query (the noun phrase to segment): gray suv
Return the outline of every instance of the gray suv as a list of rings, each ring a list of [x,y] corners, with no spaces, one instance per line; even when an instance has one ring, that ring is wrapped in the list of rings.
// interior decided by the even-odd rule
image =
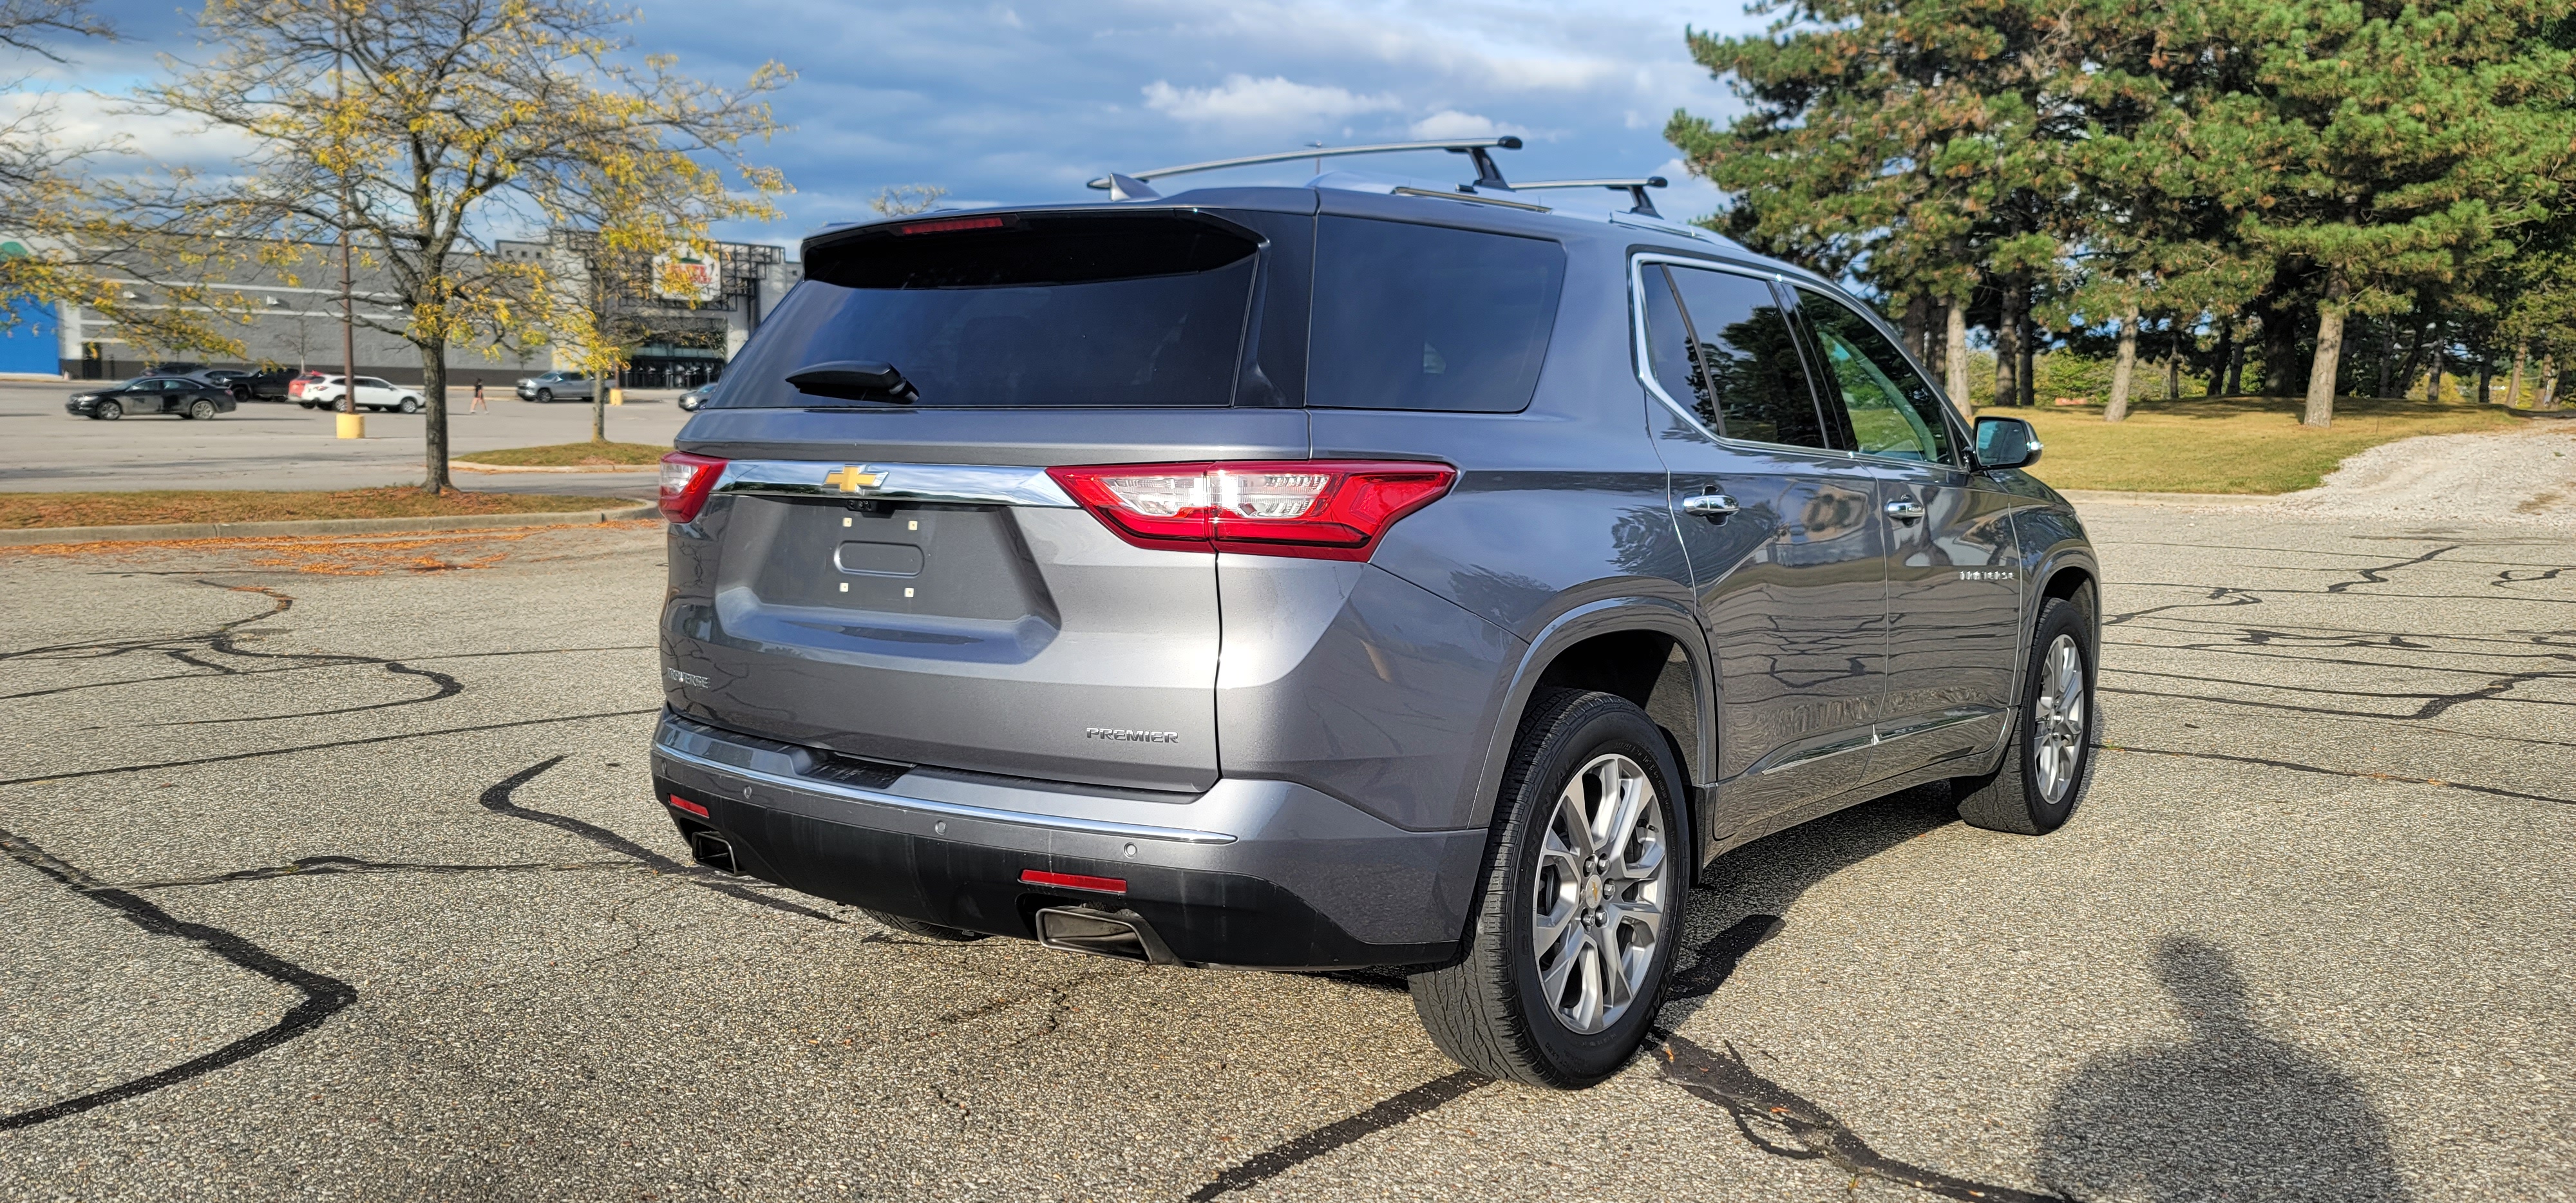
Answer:
[[[1490,182],[1452,192],[1326,175],[1309,187],[1211,189],[1090,204],[925,215],[825,231],[804,244],[805,277],[751,340],[662,466],[670,580],[658,630],[667,701],[651,753],[657,796],[701,863],[864,909],[892,928],[940,941],[1002,936],[1155,964],[1303,971],[1385,966],[1403,974],[1433,1039],[1468,1068],[1539,1085],[1581,1087],[1617,1071],[1647,1034],[1698,871],[1722,853],[1832,810],[1946,778],[1971,824],[2034,835],[2066,822],[2091,774],[2098,567],[2072,507],[2022,470],[2041,450],[2018,419],[1960,420],[1883,322],[1821,277],[1643,212],[1582,216],[1542,208]]]

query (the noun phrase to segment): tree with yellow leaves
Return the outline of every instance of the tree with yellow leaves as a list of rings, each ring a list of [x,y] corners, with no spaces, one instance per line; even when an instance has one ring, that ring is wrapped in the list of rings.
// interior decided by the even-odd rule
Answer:
[[[225,179],[187,177],[146,205],[166,224],[260,239],[280,268],[345,231],[386,275],[394,321],[364,318],[419,350],[427,408],[425,489],[448,490],[447,357],[450,348],[552,337],[583,346],[590,316],[564,306],[544,263],[491,255],[490,241],[508,233],[568,226],[589,229],[613,248],[703,248],[712,222],[772,218],[784,178],[748,160],[748,148],[780,131],[765,98],[793,76],[770,62],[733,90],[685,77],[669,55],[629,61],[628,15],[582,0],[209,0],[198,25],[214,56],[138,93],[145,106],[248,136],[257,148]]]

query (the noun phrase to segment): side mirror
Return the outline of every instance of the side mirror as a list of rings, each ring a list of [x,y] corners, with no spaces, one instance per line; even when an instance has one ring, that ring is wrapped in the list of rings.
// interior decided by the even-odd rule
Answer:
[[[2024,467],[2038,462],[2044,449],[2031,425],[2024,419],[2008,417],[1982,416],[1975,420],[1974,455],[1976,467],[1981,470]]]

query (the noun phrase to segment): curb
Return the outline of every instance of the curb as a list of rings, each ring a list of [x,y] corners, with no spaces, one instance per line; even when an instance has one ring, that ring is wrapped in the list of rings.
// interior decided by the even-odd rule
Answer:
[[[2185,505],[2244,506],[2268,503],[2290,495],[2219,494],[2168,492],[2066,490],[2058,491],[2070,501],[2077,503],[2131,503]]]
[[[658,465],[607,465],[537,466],[493,465],[464,460],[450,459],[449,464],[450,469],[486,473],[576,473],[599,474],[642,473],[658,471]]]
[[[142,542],[218,538],[453,531],[502,528],[582,525],[659,517],[658,506],[644,505],[621,509],[443,517],[428,517],[71,527],[0,530],[0,547],[95,542]]]

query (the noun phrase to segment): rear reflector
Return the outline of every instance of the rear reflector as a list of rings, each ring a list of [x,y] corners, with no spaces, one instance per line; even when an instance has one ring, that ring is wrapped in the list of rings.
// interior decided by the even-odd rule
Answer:
[[[677,795],[669,795],[668,802],[671,806],[700,817],[710,817],[710,812],[705,806],[686,800]]]
[[[1024,884],[1055,887],[1118,894],[1125,894],[1128,885],[1124,879],[1024,869],[1018,879]]]
[[[698,515],[726,464],[724,459],[674,451],[665,455],[660,462],[659,507],[664,516],[674,523],[689,523]]]
[[[1442,463],[1363,461],[1281,461],[1117,465],[1049,468],[1048,474],[1123,540],[1138,547],[1366,561],[1376,542],[1396,521],[1444,496],[1456,479],[1456,469]]]

